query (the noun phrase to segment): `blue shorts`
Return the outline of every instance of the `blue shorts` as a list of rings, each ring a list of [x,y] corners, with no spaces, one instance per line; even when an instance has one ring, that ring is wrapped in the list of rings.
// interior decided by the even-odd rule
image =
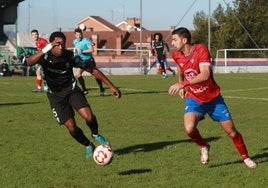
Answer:
[[[164,66],[167,66],[168,64],[166,59],[164,59],[163,62]],[[157,58],[156,63],[156,64],[160,64],[160,62]]]
[[[220,96],[214,99],[210,102],[206,103],[200,103],[197,101],[191,98],[187,98],[186,101],[186,105],[184,113],[185,114],[189,112],[191,112],[201,115],[199,116],[203,116],[207,113],[210,116],[213,121],[217,121],[220,122],[232,119],[232,118],[227,106],[224,101],[223,97],[220,94]]]

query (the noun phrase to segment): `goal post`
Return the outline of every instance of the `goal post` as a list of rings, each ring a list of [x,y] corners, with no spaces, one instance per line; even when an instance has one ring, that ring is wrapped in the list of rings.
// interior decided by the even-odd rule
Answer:
[[[237,73],[248,72],[248,73],[255,72],[268,72],[268,48],[263,48],[265,49],[221,49],[217,50],[216,59],[215,57],[214,64],[214,72],[217,73],[228,73],[233,72]]]

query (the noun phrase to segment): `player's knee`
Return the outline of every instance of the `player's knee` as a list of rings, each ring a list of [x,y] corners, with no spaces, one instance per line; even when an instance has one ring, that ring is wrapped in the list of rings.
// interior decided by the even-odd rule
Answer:
[[[78,127],[76,126],[71,129],[69,129],[69,133],[74,137],[76,138],[77,136],[82,134],[82,130]]]
[[[75,132],[76,128],[77,127],[73,124],[65,124],[67,123],[64,124],[65,126],[71,134]]]
[[[194,126],[189,124],[185,124],[184,127],[185,127],[185,131],[187,135],[191,135],[194,131],[194,127],[193,129]]]
[[[234,130],[228,133],[229,137],[232,139],[234,139],[238,137],[239,133],[239,132],[234,129]]]
[[[86,122],[89,124],[95,124],[97,120],[96,121],[96,116],[92,114],[88,114],[85,118]]]

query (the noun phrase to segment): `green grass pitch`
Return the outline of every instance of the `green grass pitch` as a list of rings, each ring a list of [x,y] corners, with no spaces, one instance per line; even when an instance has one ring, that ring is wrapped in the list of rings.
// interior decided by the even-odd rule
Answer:
[[[99,166],[91,159],[85,159],[85,148],[73,140],[65,128],[58,125],[52,115],[45,93],[32,93],[31,90],[35,88],[35,77],[0,77],[0,167],[1,171],[0,180],[0,187],[5,188],[96,188],[100,187],[111,188],[158,188],[229,187],[234,188],[246,187],[250,188],[267,187],[268,177],[268,126],[267,122],[268,112],[268,73],[260,74],[216,74],[215,79],[221,87],[223,96],[230,109],[237,129],[242,133],[250,155],[259,164],[256,169],[248,169],[242,161],[231,141],[218,124],[208,117],[199,124],[200,132],[211,144],[209,165],[203,166],[199,160],[199,148],[189,140],[184,131],[182,118],[184,105],[184,101],[177,96],[170,96],[167,92],[169,86],[177,81],[176,77],[170,76],[166,79],[162,79],[160,75],[107,76],[122,90],[122,98],[118,99],[111,95],[106,86],[106,97],[100,97],[95,80],[90,76],[85,78],[89,91],[87,98],[98,119],[100,132],[108,138],[112,144],[115,155],[111,164],[107,166]],[[80,117],[76,115],[77,123],[89,137],[90,132]]]

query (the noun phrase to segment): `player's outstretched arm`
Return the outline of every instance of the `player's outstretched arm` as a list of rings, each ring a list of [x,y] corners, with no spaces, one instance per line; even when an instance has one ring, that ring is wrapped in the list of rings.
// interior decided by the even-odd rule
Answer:
[[[28,66],[32,66],[36,64],[38,61],[44,54],[42,51],[38,51],[38,52],[32,55],[30,55],[27,59],[27,64]]]
[[[51,50],[53,46],[52,45],[50,42],[49,44],[45,45],[47,46],[43,48],[43,49],[32,55],[27,58],[27,64],[28,66],[32,66],[36,64],[41,57],[46,53]]]
[[[114,95],[118,98],[121,98],[121,92],[107,77],[97,68],[92,68],[94,69],[86,68],[88,69],[84,69],[88,72],[92,74],[95,78],[99,79],[107,85],[110,89],[113,94]]]

